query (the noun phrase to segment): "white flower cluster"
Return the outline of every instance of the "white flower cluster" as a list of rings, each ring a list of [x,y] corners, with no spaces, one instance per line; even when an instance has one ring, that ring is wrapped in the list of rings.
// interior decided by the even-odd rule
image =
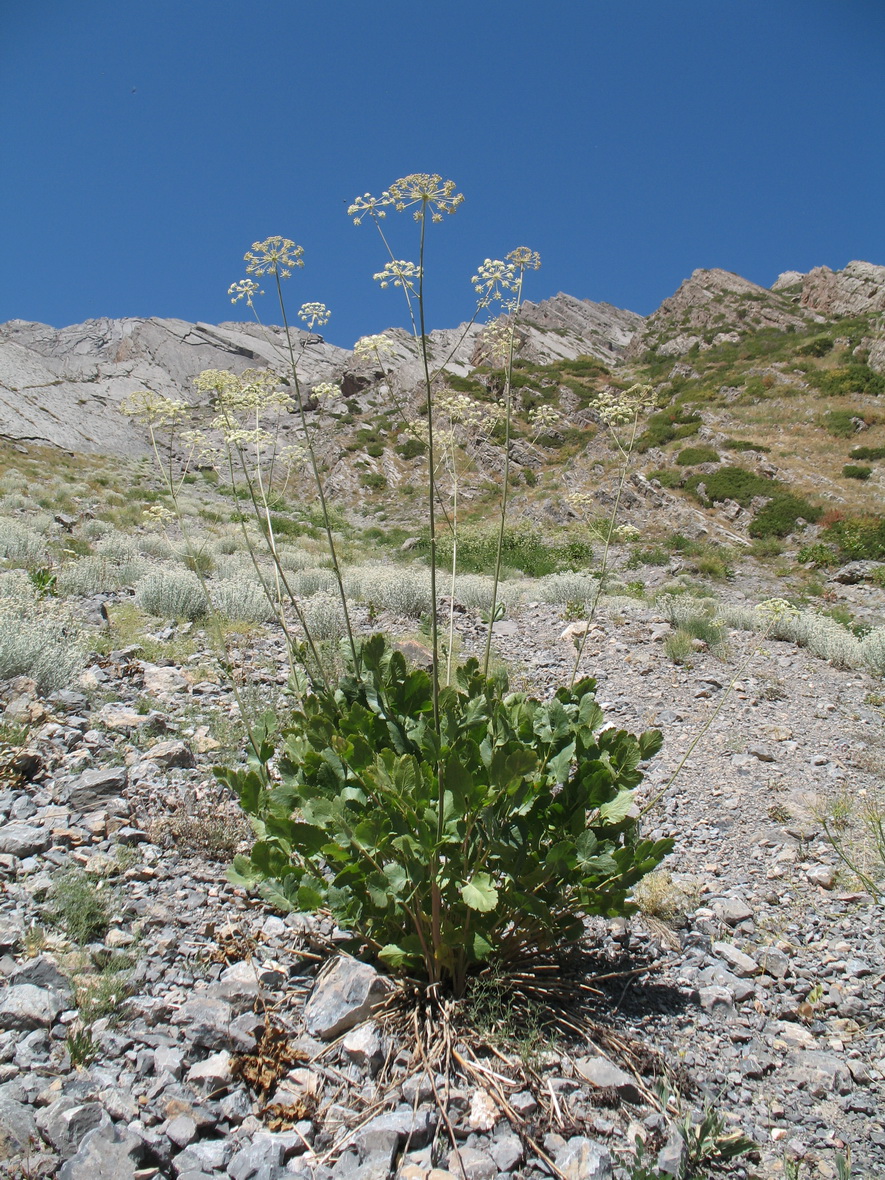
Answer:
[[[374,279],[379,282],[381,287],[385,288],[391,285],[415,292],[414,280],[420,280],[421,274],[421,268],[410,261],[396,260],[391,260],[382,271],[373,275]]]
[[[479,307],[486,307],[494,300],[504,299],[504,292],[517,290],[520,283],[520,276],[515,265],[506,261],[485,259],[471,279],[475,291],[480,296]]]
[[[331,313],[325,304],[317,302],[309,302],[302,305],[298,313],[299,318],[306,324],[309,330],[313,330],[317,326],[321,327],[328,323],[331,317]]]
[[[386,207],[391,207],[400,212],[417,205],[413,215],[416,220],[422,220],[429,209],[432,221],[442,221],[444,213],[453,214],[464,200],[463,194],[456,193],[455,181],[445,180],[438,174],[415,173],[397,180],[377,198],[368,193],[356,198],[348,208],[348,214],[358,226],[366,214],[376,219],[385,217]]]
[[[557,424],[561,418],[561,414],[554,407],[544,405],[531,408],[528,412],[528,419],[535,432],[535,438],[546,432]]]
[[[594,408],[602,420],[609,428],[634,422],[644,412],[654,406],[654,398],[651,386],[636,383],[627,390],[618,390],[610,387],[599,392]]]
[[[330,382],[322,382],[312,387],[311,393],[314,398],[321,402],[341,397],[341,389],[340,385]]]
[[[270,274],[283,278],[288,278],[294,268],[303,267],[303,248],[295,244],[292,240],[278,236],[271,236],[263,241],[253,243],[251,249],[244,256],[247,273],[260,276]]]
[[[157,394],[149,390],[134,392],[120,404],[120,411],[128,416],[137,418],[152,426],[157,425],[166,426],[171,425],[183,418],[188,408],[185,402]]]
[[[245,300],[248,306],[252,308],[254,297],[263,293],[257,283],[250,279],[244,279],[231,284],[228,290],[228,295],[231,296],[231,303],[235,304],[241,300]]]
[[[392,358],[396,355],[396,351],[390,339],[384,334],[362,336],[354,345],[353,354],[355,360],[377,363],[383,368],[382,360]]]

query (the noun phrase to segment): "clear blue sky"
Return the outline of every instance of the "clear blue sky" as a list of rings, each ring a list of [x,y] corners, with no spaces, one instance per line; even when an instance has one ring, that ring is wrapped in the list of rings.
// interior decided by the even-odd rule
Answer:
[[[371,283],[384,258],[369,224],[354,228],[344,210],[352,198],[414,171],[438,172],[455,180],[468,199],[457,214],[433,230],[428,267],[430,326],[450,326],[469,316],[473,304],[469,279],[478,262],[524,244],[542,253],[543,269],[531,277],[527,297],[541,299],[560,291],[649,313],[696,267],[724,267],[768,286],[784,269],[839,268],[854,257],[885,264],[885,2],[869,0],[451,0],[447,3],[274,0],[0,0],[0,321],[19,317],[60,326],[99,316],[170,316],[214,322],[244,316],[227,301],[227,286],[242,275],[242,253],[254,239],[282,233],[304,246],[306,266],[289,284],[290,302],[323,301],[334,310],[326,337],[340,345],[405,319],[397,295]],[[402,217],[392,224],[398,257],[413,258],[412,223]]]

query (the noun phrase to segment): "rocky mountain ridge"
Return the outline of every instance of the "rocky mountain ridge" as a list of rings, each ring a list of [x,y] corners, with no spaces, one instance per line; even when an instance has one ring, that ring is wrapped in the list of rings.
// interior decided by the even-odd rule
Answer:
[[[194,402],[193,377],[206,368],[242,370],[280,363],[285,343],[282,329],[249,323],[206,324],[159,318],[100,319],[59,329],[16,319],[0,326],[0,435],[16,440],[46,443],[76,451],[136,456],[145,453],[148,443],[139,427],[115,411],[121,400],[144,388]],[[681,357],[694,348],[706,349],[764,328],[793,332],[835,317],[885,312],[885,267],[853,261],[840,272],[821,266],[804,275],[793,271],[781,275],[770,290],[721,269],[697,270],[650,317],[561,293],[538,303],[525,303],[519,317],[523,358],[536,365],[590,356],[613,368],[630,365],[653,349],[659,357]],[[430,332],[432,364],[465,378],[484,358],[479,323]],[[347,378],[352,353],[307,332],[295,332],[304,385]],[[398,382],[406,389],[419,378],[421,365],[415,340],[400,328],[387,332],[396,353],[394,368]],[[870,341],[870,366],[885,372],[885,333],[881,326]]]

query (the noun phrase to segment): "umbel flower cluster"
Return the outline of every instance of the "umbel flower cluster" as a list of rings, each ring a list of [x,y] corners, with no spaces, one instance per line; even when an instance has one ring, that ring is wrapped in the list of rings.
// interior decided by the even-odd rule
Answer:
[[[360,225],[364,216],[368,215],[376,219],[386,217],[386,208],[391,207],[398,211],[414,208],[413,215],[417,221],[423,220],[428,209],[434,222],[442,221],[444,213],[453,214],[464,200],[464,195],[456,192],[456,184],[450,180],[443,180],[439,174],[414,173],[396,181],[377,198],[368,193],[356,198],[348,209],[348,214],[353,218],[354,224]]]

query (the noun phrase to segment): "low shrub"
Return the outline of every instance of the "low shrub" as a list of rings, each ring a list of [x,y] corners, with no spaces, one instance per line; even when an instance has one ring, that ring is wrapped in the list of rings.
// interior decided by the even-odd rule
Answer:
[[[849,438],[856,434],[858,429],[857,422],[863,419],[862,411],[853,410],[830,410],[823,415],[823,426],[832,436]]]
[[[822,538],[825,542],[835,544],[840,560],[862,560],[885,561],[885,516],[871,516],[838,519],[833,521],[823,530]]]
[[[858,465],[848,464],[842,467],[842,477],[863,481],[868,480],[872,474],[872,468],[865,465]]]
[[[857,460],[876,461],[876,460],[885,459],[885,447],[878,447],[874,448],[862,446],[858,446],[851,449],[850,453],[850,458]]]
[[[166,619],[184,619],[193,621],[206,616],[210,606],[205,589],[198,576],[190,570],[172,567],[164,568],[160,567],[149,573],[137,586],[135,596],[136,605],[149,614]]]
[[[376,608],[389,611],[395,615],[413,618],[419,618],[431,609],[430,582],[428,571],[386,566],[369,567],[349,569],[346,580],[348,594],[364,600]]]
[[[720,463],[720,457],[717,451],[711,446],[698,446],[685,448],[678,455],[676,461],[679,466],[693,466],[706,463]]]
[[[653,447],[662,447],[672,440],[691,436],[699,430],[702,423],[700,414],[688,412],[682,407],[673,407],[651,414],[647,421],[645,431],[636,439],[635,450],[641,454]]]
[[[729,438],[722,443],[723,448],[731,451],[738,452],[754,451],[760,453],[766,454],[770,453],[770,448],[762,444],[746,440],[740,440]]]
[[[684,473],[674,469],[665,468],[652,471],[648,473],[649,480],[657,480],[663,487],[670,488],[677,488],[681,486],[685,477]]]
[[[214,609],[221,615],[232,620],[257,623],[267,621],[276,617],[276,612],[273,604],[265,590],[259,583],[253,573],[252,577],[242,576],[215,581],[211,583],[211,597]]]
[[[0,594],[0,680],[21,676],[31,677],[43,693],[66,688],[83,667],[85,655],[80,631],[75,621],[63,607],[52,599],[36,600],[32,586],[22,594],[20,587],[12,587],[14,593]]]
[[[782,493],[776,496],[756,514],[749,527],[749,535],[754,538],[785,537],[795,531],[800,520],[810,523],[816,522],[822,514],[822,509],[811,504],[802,498],[790,494]]]
[[[47,558],[46,539],[36,530],[7,519],[0,519],[0,558],[5,558],[9,564],[31,568],[45,564]]]
[[[855,363],[829,370],[820,370],[809,374],[809,380],[826,396],[839,396],[849,394],[865,394],[875,396],[885,393],[885,375],[874,372],[868,365]]]
[[[97,881],[80,868],[72,868],[59,873],[54,879],[48,904],[45,913],[50,922],[62,929],[71,940],[80,945],[104,938],[109,928],[112,915],[111,893],[103,881]]]

